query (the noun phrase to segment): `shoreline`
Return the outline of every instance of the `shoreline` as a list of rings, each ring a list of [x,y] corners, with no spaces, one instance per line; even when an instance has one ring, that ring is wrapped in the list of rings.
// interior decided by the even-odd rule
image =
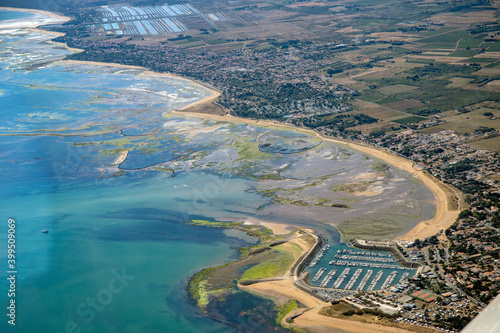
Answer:
[[[71,20],[71,18],[63,15],[52,12],[42,10],[34,9],[23,8],[7,7],[1,7],[0,5],[0,10],[11,11],[24,12],[41,15],[46,16],[52,19],[58,20],[63,22],[56,22],[59,23],[64,23]],[[15,25],[11,27],[0,28],[1,29],[10,29],[25,28],[29,29],[31,28],[35,28],[41,25],[55,23],[50,21],[34,22],[29,23],[26,21],[24,21],[22,26],[17,26]],[[47,31],[43,30],[44,33],[53,34],[54,32]],[[67,45],[65,46],[70,48]]]
[[[35,14],[39,14],[62,20],[69,20],[72,18],[63,15],[52,12],[36,9],[25,8],[7,7],[0,6],[0,10],[16,11],[27,12]]]
[[[436,214],[432,219],[420,222],[406,233],[396,238],[403,240],[412,240],[416,238],[424,238],[435,234],[441,229],[445,229],[454,223],[460,211],[460,204],[456,210],[450,209],[451,201],[444,185],[423,170],[415,170],[413,162],[376,148],[366,146],[345,140],[326,137],[313,130],[299,128],[292,125],[271,121],[243,118],[230,115],[220,116],[210,114],[182,111],[197,106],[212,104],[220,97],[220,92],[209,86],[191,79],[168,73],[153,72],[143,67],[89,61],[61,60],[60,63],[67,63],[135,69],[143,71],[140,75],[152,75],[186,81],[191,84],[207,89],[210,94],[202,99],[169,113],[202,118],[216,119],[222,121],[247,123],[259,126],[272,126],[315,135],[323,140],[345,145],[350,148],[369,155],[381,160],[392,166],[408,172],[422,182],[432,192],[436,202]],[[339,329],[345,332],[368,333],[376,329],[380,332],[407,332],[409,331],[384,326],[355,322],[349,320],[327,317],[319,314],[319,310],[328,304],[301,290],[295,286],[294,277],[289,277],[284,280],[260,282],[247,286],[241,286],[242,289],[248,290],[262,295],[279,299],[295,299],[308,307],[312,311],[306,311],[294,320],[294,325],[326,332],[332,329]],[[48,16],[55,19],[70,20],[70,18],[52,13],[39,10],[22,9],[6,7],[0,7],[2,9],[17,11],[24,11]],[[118,164],[126,158],[127,152],[120,155],[114,164]],[[270,223],[271,228],[279,229],[274,223]],[[283,225],[281,232],[287,230]],[[37,26],[45,24],[45,22],[40,22]],[[266,226],[266,222],[261,221],[262,225]],[[73,50],[66,45],[66,49]],[[46,34],[52,34],[43,30]]]
[[[116,68],[131,69],[139,70],[143,71],[139,75],[155,76],[169,78],[188,82],[190,84],[207,90],[210,94],[202,99],[187,105],[181,108],[180,110],[184,110],[192,107],[205,104],[209,104],[213,102],[220,96],[220,92],[213,87],[201,82],[175,74],[169,73],[154,72],[144,67],[140,66],[130,65],[126,65],[115,63],[99,62],[80,60],[61,60],[57,63],[90,65],[97,66],[118,67]],[[83,50],[71,48],[64,44],[66,48],[70,50],[83,51]]]
[[[446,185],[443,184],[424,171],[415,170],[413,162],[374,147],[364,145],[337,138],[326,137],[313,130],[300,128],[294,126],[273,121],[263,120],[257,120],[239,117],[229,114],[222,116],[212,114],[182,111],[198,106],[214,104],[215,100],[220,96],[220,92],[206,84],[195,80],[170,73],[164,73],[154,72],[140,66],[126,65],[121,64],[74,60],[61,60],[60,63],[67,63],[93,65],[116,67],[142,70],[144,75],[151,75],[182,80],[194,85],[208,90],[210,94],[202,99],[187,105],[178,110],[170,111],[170,113],[226,121],[235,121],[262,126],[270,126],[289,129],[295,131],[315,135],[323,140],[345,145],[350,148],[372,156],[381,160],[392,166],[408,172],[413,176],[421,181],[433,194],[436,204],[436,211],[435,216],[431,219],[420,222],[407,232],[397,237],[396,240],[411,240],[425,238],[433,235],[437,233],[442,229],[444,230],[454,223],[460,212],[460,203],[457,209],[451,209],[452,202],[449,197],[451,195],[445,189]],[[45,15],[54,18],[65,20],[70,20],[70,18],[53,13],[39,10],[29,9],[20,9],[9,7],[0,7],[2,9],[16,11],[25,11]],[[460,201],[461,192],[452,189],[451,191]],[[70,50],[74,50],[66,46]]]

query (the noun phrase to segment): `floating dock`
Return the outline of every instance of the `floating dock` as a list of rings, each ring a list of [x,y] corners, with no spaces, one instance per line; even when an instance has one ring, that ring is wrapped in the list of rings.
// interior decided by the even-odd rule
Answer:
[[[313,282],[317,282],[326,270],[325,268],[320,268],[311,281]]]
[[[367,283],[373,273],[373,270],[368,270],[367,272],[361,281],[357,289],[358,290],[363,290],[363,289]]]
[[[346,286],[345,289],[350,290],[352,289],[354,285],[357,281],[363,270],[361,269],[357,269],[354,274],[349,281]]]

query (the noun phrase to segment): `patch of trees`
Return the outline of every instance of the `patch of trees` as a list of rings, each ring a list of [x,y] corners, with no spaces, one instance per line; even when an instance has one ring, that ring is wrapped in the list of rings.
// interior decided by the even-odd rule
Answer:
[[[320,120],[312,120],[303,121],[306,126],[314,128],[322,126],[333,130],[337,130],[343,132],[346,128],[353,127],[358,125],[369,124],[374,123],[378,121],[377,119],[364,114],[358,114],[354,115],[350,114],[341,114],[333,116],[320,117],[319,116]]]
[[[472,34],[476,34],[493,32],[499,30],[500,30],[500,23],[487,23],[483,25],[476,25],[476,28],[470,30],[471,35]]]

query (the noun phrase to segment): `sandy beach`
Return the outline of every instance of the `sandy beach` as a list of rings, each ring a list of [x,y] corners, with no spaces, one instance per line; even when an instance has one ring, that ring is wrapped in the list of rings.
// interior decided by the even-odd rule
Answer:
[[[280,235],[287,234],[291,232],[297,228],[297,227],[292,225],[281,223],[276,223],[267,221],[263,221],[255,218],[246,218],[244,224],[247,225],[261,225],[266,227],[273,231],[274,235]]]
[[[323,333],[375,333],[373,332],[382,333],[415,333],[415,331],[411,331],[396,327],[384,326],[371,323],[366,323],[324,316],[319,314],[320,308],[318,307],[305,312],[294,320],[293,325],[310,330],[314,332]],[[439,331],[426,328],[426,332],[430,331],[435,332]]]
[[[261,282],[246,286],[240,286],[240,288],[250,291],[256,292],[267,297],[271,297],[283,302],[289,299],[295,299],[304,305],[309,308],[314,308],[320,306],[324,306],[329,304],[318,299],[299,289],[294,286],[294,277],[289,277],[283,280],[262,282]]]
[[[182,108],[181,110],[204,104],[209,104],[213,102],[220,96],[220,92],[219,92],[214,88],[200,82],[170,73],[161,73],[150,71],[145,68],[140,66],[126,65],[115,63],[108,63],[88,61],[76,60],[61,60],[60,63],[78,64],[98,66],[102,66],[115,67],[127,69],[134,69],[144,71],[140,74],[142,75],[163,77],[166,78],[171,78],[188,82],[188,83],[196,86],[201,87],[209,91],[210,95],[200,100],[190,104]],[[73,50],[78,50],[76,49],[70,49]]]
[[[48,19],[44,19],[40,17],[35,17],[29,21],[25,20],[15,21],[17,20],[10,20],[0,26],[0,29],[21,28],[34,28],[43,24],[62,23],[69,21],[72,18],[51,12],[41,10],[20,8],[6,7],[0,7],[0,10],[16,11],[21,12],[26,12],[34,14],[43,15],[49,17]],[[43,32],[47,33],[46,31]]]

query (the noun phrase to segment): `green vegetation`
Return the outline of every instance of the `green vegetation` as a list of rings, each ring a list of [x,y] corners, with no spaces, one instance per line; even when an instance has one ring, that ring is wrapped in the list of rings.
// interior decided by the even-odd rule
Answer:
[[[233,42],[230,40],[208,40],[204,43],[206,43],[210,45],[218,45]]]
[[[473,37],[471,37],[463,39],[459,42],[458,47],[461,48],[476,48],[480,46],[480,45],[483,41],[483,37],[477,36]]]
[[[278,312],[278,315],[276,319],[277,324],[281,325],[281,322],[283,318],[284,317],[289,313],[295,309],[296,309],[298,305],[296,301],[292,299],[287,302],[275,308]]]
[[[332,192],[343,192],[352,193],[366,191],[370,185],[371,183],[372,185],[373,181],[365,181],[367,182],[352,183],[348,183],[344,184],[336,185],[332,187]]]
[[[244,281],[268,278],[279,275],[284,275],[293,263],[294,263],[295,259],[289,249],[285,249],[283,245],[279,245],[272,249],[273,256],[267,261],[258,264],[246,270],[239,281]],[[300,251],[300,248],[296,245],[292,243],[288,243],[287,245],[295,246],[296,250]]]
[[[469,35],[468,31],[462,30],[454,30],[447,33],[441,33],[437,30],[435,35],[418,40],[418,42],[429,43],[449,43],[455,46],[455,43],[460,39]]]
[[[412,107],[404,111],[422,116],[426,116],[453,109],[478,103],[484,101],[500,101],[500,93],[477,90],[468,90],[450,87],[444,88],[450,83],[450,79],[454,77],[468,77],[475,78],[472,74],[481,68],[479,64],[461,65],[437,64],[430,64],[426,66],[412,68],[402,72],[399,76],[376,78],[367,78],[363,80],[371,85],[378,87],[385,87],[400,84],[418,86],[419,89],[411,91],[395,94],[395,96],[400,98],[417,100],[421,102],[421,106]],[[378,103],[382,98],[380,93],[376,89],[363,91],[361,97],[364,100],[370,100]]]
[[[409,117],[402,118],[394,120],[391,121],[397,123],[401,124],[405,124],[416,123],[428,119],[423,117],[417,116],[411,116]]]
[[[193,225],[197,225],[209,227],[226,228],[232,228],[240,226],[244,223],[240,222],[221,222],[217,221],[197,220],[191,220],[189,224]]]
[[[329,116],[307,119],[309,120],[304,121],[304,124],[310,127],[316,127],[323,126],[327,128],[343,131],[347,128],[356,126],[366,124],[376,123],[378,120],[365,114],[359,113],[361,114],[344,114]]]
[[[487,63],[491,62],[495,62],[498,61],[498,58],[494,58],[478,57],[474,57],[476,58],[471,58],[466,60],[466,61],[482,63],[483,62],[487,62]]]
[[[481,45],[481,47],[487,49],[487,51],[492,52],[499,52],[500,50],[500,41],[496,41],[498,42],[486,42]]]
[[[457,50],[455,51],[448,56],[455,57],[471,57],[479,53],[479,51],[477,50]]]
[[[244,226],[242,229],[246,231],[248,235],[260,238],[262,243],[263,242],[267,242],[271,240],[276,238],[276,237],[273,232],[269,229],[262,226],[256,226],[250,225],[252,226]]]
[[[195,274],[191,279],[188,286],[188,290],[191,297],[197,304],[199,308],[203,310],[207,306],[209,302],[209,297],[217,293],[217,290],[212,290],[207,287],[207,283],[206,279],[210,274],[218,269],[227,265],[226,263],[225,265],[216,267],[211,267],[203,270]]]

